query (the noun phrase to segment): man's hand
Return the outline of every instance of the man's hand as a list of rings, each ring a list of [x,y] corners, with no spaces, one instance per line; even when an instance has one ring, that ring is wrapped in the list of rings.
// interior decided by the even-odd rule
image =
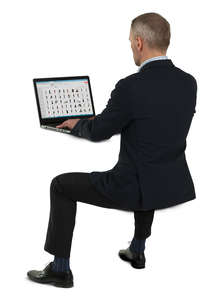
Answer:
[[[73,129],[76,124],[80,119],[81,118],[78,118],[74,119],[69,119],[65,121],[59,125],[56,126],[56,128],[64,128],[66,127],[70,129],[71,130]],[[95,118],[95,116],[88,118],[90,120]]]
[[[56,128],[64,128],[66,127],[70,129],[71,130],[73,129],[76,124],[80,119],[78,118],[74,119],[69,119],[65,121],[59,125],[56,126]]]

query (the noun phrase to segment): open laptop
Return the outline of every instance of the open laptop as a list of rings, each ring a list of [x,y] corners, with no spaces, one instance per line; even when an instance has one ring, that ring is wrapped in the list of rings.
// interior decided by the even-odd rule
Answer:
[[[36,99],[39,117],[40,125],[41,128],[53,130],[66,133],[70,133],[70,129],[66,127],[67,128],[55,128],[67,119],[80,118],[87,118],[95,116],[95,112],[91,89],[90,81],[89,76],[84,76],[61,77],[43,78],[37,78],[33,79],[33,81]]]

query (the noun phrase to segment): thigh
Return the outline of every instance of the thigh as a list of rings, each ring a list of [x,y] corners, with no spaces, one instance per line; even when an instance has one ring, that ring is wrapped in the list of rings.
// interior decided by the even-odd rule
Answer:
[[[98,192],[95,188],[91,182],[89,177],[89,173],[85,172],[69,172],[67,173],[63,173],[56,176],[55,179],[56,179],[60,189],[63,194],[67,197],[73,201],[77,201],[102,207],[108,208],[112,208],[116,209],[110,199],[107,198],[103,195]]]

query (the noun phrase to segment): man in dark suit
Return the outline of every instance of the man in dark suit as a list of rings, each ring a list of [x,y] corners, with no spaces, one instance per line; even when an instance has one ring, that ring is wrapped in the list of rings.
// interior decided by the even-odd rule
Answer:
[[[72,135],[95,142],[110,139],[113,135],[121,133],[121,146],[117,164],[111,169],[103,172],[95,171],[88,173],[76,172],[60,174],[53,179],[51,185],[51,209],[46,241],[44,249],[51,254],[55,255],[55,259],[42,271],[33,270],[28,272],[29,279],[42,283],[53,283],[57,286],[73,287],[73,276],[69,266],[69,259],[76,212],[76,201],[83,202],[104,207],[129,211],[134,211],[135,223],[135,229],[134,236],[129,247],[119,251],[120,258],[129,262],[136,268],[145,268],[145,240],[151,235],[151,227],[155,210],[169,207],[195,199],[195,189],[185,156],[186,140],[195,110],[196,103],[197,85],[195,78],[190,74],[180,69],[165,55],[170,42],[170,26],[166,19],[155,13],[148,13],[139,16],[132,21],[129,38],[131,43],[135,64],[139,67],[138,71],[118,81],[104,110],[94,117],[87,119],[70,119],[57,126],[61,128],[66,127],[71,129]]]

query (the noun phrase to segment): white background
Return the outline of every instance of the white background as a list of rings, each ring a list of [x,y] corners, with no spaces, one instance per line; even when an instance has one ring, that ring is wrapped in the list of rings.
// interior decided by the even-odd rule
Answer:
[[[44,1],[20,1],[5,1],[1,6],[1,49],[0,79],[1,83],[1,153],[0,266],[1,297],[5,291],[4,299],[20,298],[25,299],[43,299],[50,296],[54,299],[134,299],[144,298],[149,299],[217,299],[217,231],[217,150],[217,26],[217,11],[215,7],[216,1],[130,1]],[[167,53],[175,65],[195,76],[198,83],[198,94],[196,112],[187,140],[186,156],[196,189],[197,199],[173,208],[157,211],[154,218],[151,237],[147,240],[145,253],[147,261],[146,268],[141,270],[134,269],[127,263],[120,260],[117,254],[119,250],[126,248],[133,235],[134,221],[132,213],[106,209],[78,202],[77,216],[71,255],[71,267],[74,277],[75,286],[70,289],[62,289],[47,285],[42,285],[29,281],[26,277],[26,272],[31,269],[42,269],[49,261],[53,260],[53,256],[43,250],[49,215],[49,188],[52,177],[65,172],[78,172],[102,171],[112,168],[117,161],[120,143],[120,135],[114,136],[110,140],[96,143],[61,133],[40,129],[32,79],[39,77],[83,75],[90,75],[96,113],[100,113],[104,108],[117,81],[137,71],[128,38],[131,20],[140,14],[148,12],[156,12],[162,14],[171,24],[171,43]]]

